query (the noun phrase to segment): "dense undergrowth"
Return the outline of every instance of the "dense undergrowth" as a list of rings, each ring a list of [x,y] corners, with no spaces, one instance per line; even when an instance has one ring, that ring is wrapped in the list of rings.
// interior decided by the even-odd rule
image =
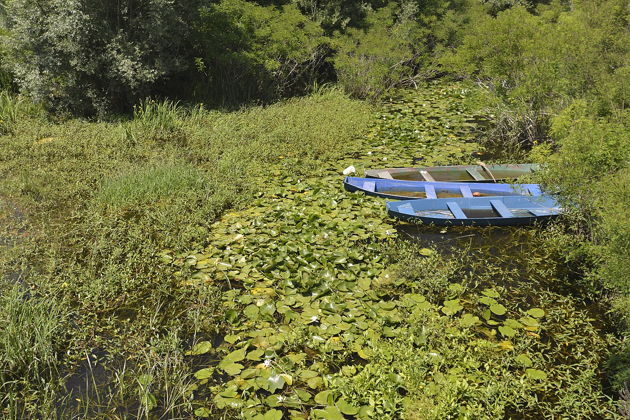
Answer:
[[[481,236],[489,248],[467,243],[469,231],[434,232],[458,245],[444,250],[401,241],[380,200],[342,191],[340,170],[352,164],[359,168],[407,164],[416,157],[431,165],[474,161],[484,150],[474,141],[485,118],[471,111],[476,97],[471,86],[435,84],[390,98],[376,110],[329,89],[308,98],[232,113],[186,110],[171,103],[147,102],[137,109],[133,120],[120,123],[53,122],[32,111],[17,119],[12,134],[2,137],[0,194],[3,199],[2,270],[7,275],[0,314],[6,326],[0,332],[3,415],[10,418],[45,417],[280,418],[373,418],[471,418],[573,416],[604,419],[615,415],[615,404],[605,392],[602,368],[617,343],[597,319],[597,306],[586,305],[599,291],[586,283],[573,284],[576,274],[567,269],[553,229],[508,232],[508,248],[497,245],[492,229]]]

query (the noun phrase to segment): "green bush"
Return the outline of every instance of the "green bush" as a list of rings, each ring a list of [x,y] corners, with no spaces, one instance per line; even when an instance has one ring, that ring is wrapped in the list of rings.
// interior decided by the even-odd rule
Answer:
[[[13,0],[6,3],[7,24],[9,32],[6,42],[8,64],[20,89],[35,101],[55,110],[87,115],[112,111],[128,111],[137,100],[155,92],[158,86],[190,66],[189,57],[191,35],[190,20],[195,17],[198,2],[165,2],[161,0],[108,2],[84,0],[38,2],[31,0]]]
[[[317,72],[323,58],[323,31],[317,24],[311,21],[294,6],[290,4],[281,7],[265,6],[242,0],[224,0],[201,8],[197,28],[200,50],[196,59],[198,70],[207,76],[199,83],[198,88],[201,96],[214,102],[231,104],[255,100],[268,101],[292,93],[305,91],[317,78]]]

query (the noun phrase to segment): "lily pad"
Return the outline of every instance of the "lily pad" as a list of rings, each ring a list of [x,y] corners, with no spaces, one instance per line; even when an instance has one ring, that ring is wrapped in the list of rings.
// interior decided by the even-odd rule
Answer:
[[[503,305],[499,304],[491,304],[489,310],[493,313],[500,316],[504,315],[507,311],[507,310]]]
[[[545,311],[543,309],[537,308],[532,308],[527,311],[527,314],[535,318],[541,318],[545,315]]]
[[[536,369],[529,368],[527,369],[526,370],[526,376],[532,379],[542,381],[547,379],[547,374],[543,371]]]

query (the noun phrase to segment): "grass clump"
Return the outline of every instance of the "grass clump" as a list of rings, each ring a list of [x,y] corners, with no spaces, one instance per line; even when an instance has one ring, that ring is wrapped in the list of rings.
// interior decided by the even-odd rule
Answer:
[[[204,174],[190,164],[164,163],[156,163],[151,166],[137,168],[132,172],[104,180],[95,195],[94,201],[97,205],[117,209],[145,204],[170,199],[183,197],[191,193],[195,194],[206,189]]]
[[[61,360],[60,353],[65,343],[67,320],[67,316],[62,305],[58,301],[32,296],[17,286],[6,286],[0,296],[0,372],[0,402],[6,415],[11,418],[20,418],[38,413],[50,413],[55,410],[52,405],[57,392],[61,391]],[[39,407],[34,406],[33,396],[43,405]]]

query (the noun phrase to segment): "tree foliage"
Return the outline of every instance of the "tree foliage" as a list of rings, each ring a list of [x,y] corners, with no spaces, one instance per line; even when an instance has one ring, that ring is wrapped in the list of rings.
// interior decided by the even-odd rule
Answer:
[[[90,114],[126,110],[140,98],[156,91],[159,85],[173,75],[186,69],[189,64],[185,59],[190,39],[189,18],[196,8],[195,1],[179,2],[172,0],[126,0],[115,2],[87,0],[12,0],[7,3],[7,24],[11,34],[6,39],[10,67],[20,88],[38,102],[44,103],[51,109],[83,114]]]
[[[323,54],[323,31],[318,25],[307,18],[293,5],[285,5],[280,7],[262,6],[243,0],[223,0],[218,3],[205,6],[200,9],[197,31],[200,48],[196,61],[198,68],[206,77],[200,81],[200,89],[206,91],[204,97],[228,98],[232,101],[258,99],[269,100],[299,89],[316,78],[315,74],[322,62]]]

